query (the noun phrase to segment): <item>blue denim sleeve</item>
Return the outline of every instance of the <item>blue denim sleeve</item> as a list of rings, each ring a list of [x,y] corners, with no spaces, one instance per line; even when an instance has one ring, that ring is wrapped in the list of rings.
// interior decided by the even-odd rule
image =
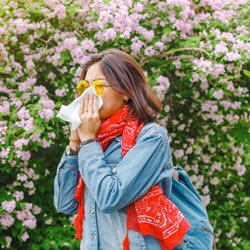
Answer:
[[[172,160],[171,151],[169,146],[167,133],[166,129],[158,125],[141,131],[137,138],[137,142],[135,146],[131,148],[119,163],[116,168],[116,173],[112,173],[111,169],[105,166],[106,163],[103,151],[101,145],[97,142],[92,142],[83,146],[80,150],[78,155],[79,169],[85,183],[101,211],[105,213],[111,213],[128,205],[146,193],[151,187],[159,182],[159,177],[163,177],[162,173],[165,169],[165,178],[171,181],[172,171]],[[171,188],[170,184],[167,188]]]
[[[76,155],[72,156],[68,156],[65,151],[64,152],[61,158],[60,162],[57,167],[57,171],[56,175],[54,179],[54,205],[57,211],[57,212],[67,214],[73,214],[77,213],[77,208],[78,204],[74,198],[75,191],[77,183],[78,163],[78,156]]]

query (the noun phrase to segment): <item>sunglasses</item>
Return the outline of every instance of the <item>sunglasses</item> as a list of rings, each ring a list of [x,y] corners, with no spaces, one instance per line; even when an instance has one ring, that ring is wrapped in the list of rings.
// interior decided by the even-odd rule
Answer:
[[[105,88],[111,87],[112,86],[105,85],[104,81],[100,80],[101,79],[97,79],[92,82],[92,86],[93,86],[97,94],[97,95],[101,95],[103,92]],[[90,84],[89,82],[85,80],[81,80],[78,84],[77,87],[77,92],[80,96],[89,86],[90,88]]]

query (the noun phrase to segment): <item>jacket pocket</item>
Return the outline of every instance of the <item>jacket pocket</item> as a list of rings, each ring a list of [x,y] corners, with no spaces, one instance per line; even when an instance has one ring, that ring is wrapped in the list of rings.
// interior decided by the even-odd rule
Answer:
[[[200,225],[196,227],[195,248],[196,247],[195,249],[201,249],[208,250],[212,250],[213,248],[214,234],[212,229],[207,225]]]
[[[212,234],[213,235],[215,234],[213,232],[209,227],[205,226],[200,226],[200,229],[204,230]]]
[[[145,250],[147,249],[146,246],[145,240],[143,236],[140,232],[134,230],[130,230],[129,228],[128,232],[129,240],[129,244],[130,250]]]

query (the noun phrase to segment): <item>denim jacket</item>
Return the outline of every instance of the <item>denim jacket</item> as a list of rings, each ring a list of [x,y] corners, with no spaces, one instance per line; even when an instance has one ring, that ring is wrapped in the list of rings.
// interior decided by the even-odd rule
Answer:
[[[145,194],[153,186],[157,184],[162,187],[166,196],[170,196],[173,180],[172,181],[173,165],[170,147],[166,129],[154,122],[151,122],[144,125],[137,137],[135,146],[131,148],[123,158],[121,148],[121,136],[115,137],[104,152],[99,142],[91,142],[82,146],[77,156],[70,156],[64,151],[60,162],[58,165],[56,175],[54,181],[54,204],[57,212],[67,214],[77,214],[77,203],[74,199],[77,181],[77,176],[78,168],[85,184],[84,194],[85,218],[83,224],[83,236],[80,249],[89,250],[115,250],[122,249],[122,243],[126,234],[126,207]],[[130,250],[147,250],[145,249],[162,250],[157,239],[149,235],[143,236],[138,232],[133,230],[129,230]]]

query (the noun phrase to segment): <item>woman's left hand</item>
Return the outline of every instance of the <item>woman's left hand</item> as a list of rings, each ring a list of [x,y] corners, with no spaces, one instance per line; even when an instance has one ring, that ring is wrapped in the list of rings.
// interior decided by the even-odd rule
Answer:
[[[98,132],[100,128],[101,122],[99,115],[99,113],[98,100],[96,95],[90,95],[92,96],[87,95],[82,101],[80,105],[79,111],[79,115],[81,122],[77,130],[81,141],[92,139],[96,138]]]

